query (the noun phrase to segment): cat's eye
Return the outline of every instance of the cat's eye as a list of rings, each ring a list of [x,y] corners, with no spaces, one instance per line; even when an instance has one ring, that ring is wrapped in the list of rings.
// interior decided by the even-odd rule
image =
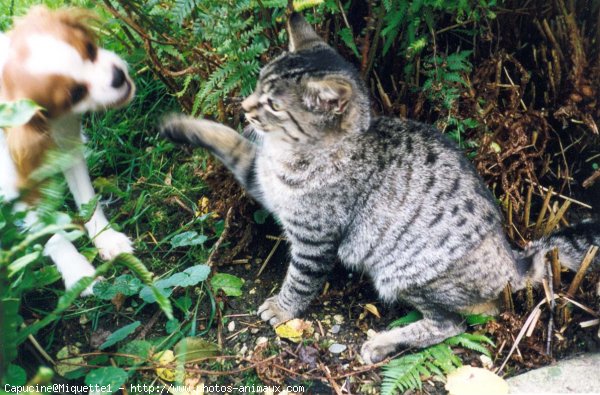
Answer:
[[[283,107],[279,102],[275,101],[271,100],[273,99],[268,99],[268,105],[275,111],[280,111],[284,108]]]

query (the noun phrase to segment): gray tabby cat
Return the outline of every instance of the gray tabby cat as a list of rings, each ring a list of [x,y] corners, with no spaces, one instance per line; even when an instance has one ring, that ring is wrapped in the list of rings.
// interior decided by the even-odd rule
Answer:
[[[288,23],[290,50],[263,67],[255,92],[242,103],[247,119],[261,138],[257,143],[218,123],[179,116],[168,119],[162,126],[162,134],[174,141],[207,148],[231,170],[239,182],[280,221],[291,247],[291,262],[279,294],[269,298],[259,307],[258,314],[273,325],[298,316],[319,292],[337,259],[348,268],[367,272],[381,298],[387,303],[399,300],[418,308],[424,319],[410,325],[379,333],[362,346],[361,354],[367,364],[380,361],[401,346],[423,347],[434,344],[466,330],[460,313],[488,309],[509,281],[515,289],[523,288],[529,280],[538,282],[544,275],[543,253],[558,243],[567,266],[573,269],[577,267],[589,244],[600,242],[598,226],[587,225],[541,242],[516,258],[503,235],[501,216],[492,196],[461,152],[432,126],[388,117],[371,118],[367,91],[356,70],[321,39],[300,14],[293,14]]]

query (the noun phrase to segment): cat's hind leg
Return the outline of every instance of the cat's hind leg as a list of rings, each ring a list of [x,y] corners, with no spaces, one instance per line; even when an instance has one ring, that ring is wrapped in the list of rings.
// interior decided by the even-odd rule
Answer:
[[[361,349],[361,355],[365,363],[370,364],[378,362],[402,348],[411,347],[422,348],[439,343],[448,338],[459,334],[465,331],[465,326],[462,318],[459,314],[435,310],[433,311],[422,311],[423,315],[422,319],[406,326],[396,328],[376,334],[374,337],[364,343]]]

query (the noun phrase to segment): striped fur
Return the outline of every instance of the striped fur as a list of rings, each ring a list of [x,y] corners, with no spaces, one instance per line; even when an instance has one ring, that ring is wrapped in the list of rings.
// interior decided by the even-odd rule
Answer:
[[[567,232],[541,242],[515,257],[503,234],[500,213],[492,196],[467,160],[455,146],[431,126],[411,121],[383,117],[371,119],[366,91],[355,69],[317,37],[300,16],[292,15],[289,26],[293,52],[284,54],[263,68],[256,91],[242,103],[250,123],[260,138],[254,143],[229,128],[209,121],[179,117],[171,118],[162,127],[163,134],[174,140],[208,148],[234,173],[236,177],[281,223],[290,245],[291,262],[280,292],[266,301],[257,311],[265,321],[275,324],[299,315],[318,293],[337,259],[349,268],[367,273],[382,299],[387,302],[404,301],[422,312],[424,319],[408,326],[381,333],[363,345],[362,355],[366,362],[379,361],[401,346],[428,346],[465,330],[460,313],[490,305],[509,281],[518,290],[531,278],[538,280],[543,263],[543,252],[557,243],[573,256],[575,268],[585,246],[600,239],[586,240],[575,249],[567,246],[579,244],[579,232],[570,240]]]

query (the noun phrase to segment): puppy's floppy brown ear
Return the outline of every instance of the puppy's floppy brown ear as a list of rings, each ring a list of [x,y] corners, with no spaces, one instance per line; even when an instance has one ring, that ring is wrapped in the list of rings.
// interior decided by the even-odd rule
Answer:
[[[29,190],[26,200],[30,201],[35,199],[37,195],[37,191],[31,190],[32,186],[29,183],[29,178],[32,172],[38,168],[43,162],[46,152],[54,146],[54,142],[49,132],[47,120],[40,114],[33,117],[28,123],[20,126],[5,128],[7,146],[18,173],[18,188],[22,190]]]

